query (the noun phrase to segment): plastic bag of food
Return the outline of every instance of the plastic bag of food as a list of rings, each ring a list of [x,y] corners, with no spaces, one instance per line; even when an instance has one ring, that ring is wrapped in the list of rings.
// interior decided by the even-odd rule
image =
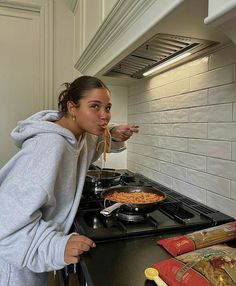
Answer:
[[[236,249],[225,245],[216,245],[207,248],[201,249],[184,254],[171,259],[163,260],[153,265],[153,267],[157,269],[161,278],[170,286],[236,286]]]
[[[174,256],[182,254],[191,251],[213,245],[228,241],[236,238],[236,222],[232,222],[225,224],[195,232],[185,235],[179,236],[158,240],[156,244],[162,245],[170,254]]]

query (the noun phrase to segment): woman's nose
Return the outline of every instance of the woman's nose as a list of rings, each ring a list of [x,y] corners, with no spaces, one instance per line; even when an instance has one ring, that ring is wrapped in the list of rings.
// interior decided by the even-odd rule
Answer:
[[[100,114],[100,118],[104,118],[104,119],[109,117],[110,116],[110,112],[109,114],[105,108],[102,108],[100,111],[99,116]]]

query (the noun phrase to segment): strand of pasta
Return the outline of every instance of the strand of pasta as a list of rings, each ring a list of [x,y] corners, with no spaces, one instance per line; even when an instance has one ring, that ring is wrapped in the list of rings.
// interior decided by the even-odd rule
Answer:
[[[96,150],[97,152],[98,150],[100,145],[103,144],[103,157],[104,161],[106,161],[107,145],[108,143],[108,152],[112,151],[111,150],[111,145],[112,139],[109,129],[107,125],[104,126],[104,131],[102,140],[101,141],[97,143]]]

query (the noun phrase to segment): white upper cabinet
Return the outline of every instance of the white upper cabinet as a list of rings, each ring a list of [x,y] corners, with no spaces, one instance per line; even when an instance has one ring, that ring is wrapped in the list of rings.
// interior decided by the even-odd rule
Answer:
[[[105,18],[109,13],[115,4],[116,4],[117,0],[78,0],[74,11],[75,17],[75,59],[78,59],[89,43],[98,30],[100,26]]]

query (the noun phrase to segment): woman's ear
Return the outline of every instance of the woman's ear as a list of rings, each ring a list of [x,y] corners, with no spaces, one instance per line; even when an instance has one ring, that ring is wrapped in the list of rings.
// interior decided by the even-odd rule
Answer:
[[[73,102],[69,101],[67,103],[67,108],[69,116],[74,117],[75,117],[76,113],[76,106]]]

